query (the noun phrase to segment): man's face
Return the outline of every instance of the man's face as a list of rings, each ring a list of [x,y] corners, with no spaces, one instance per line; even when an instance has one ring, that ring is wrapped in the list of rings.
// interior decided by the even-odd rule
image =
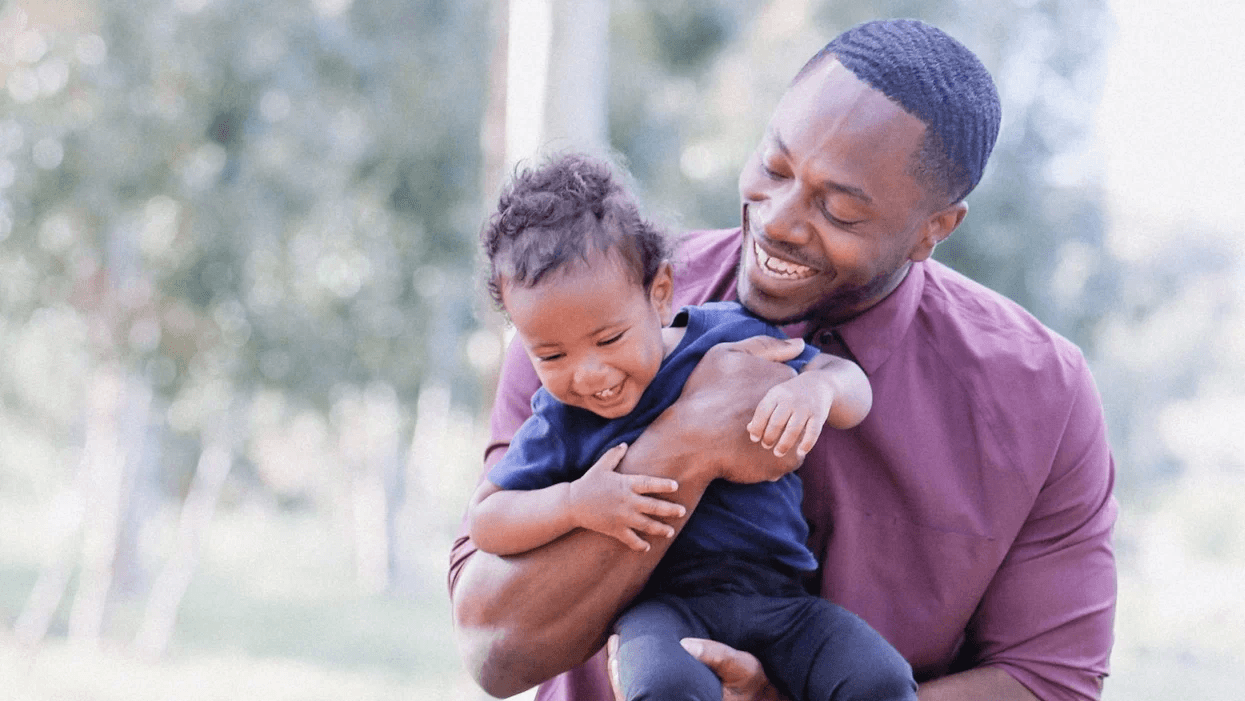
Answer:
[[[962,217],[962,211],[944,233],[923,186],[909,173],[912,156],[921,146],[925,130],[924,124],[830,58],[790,87],[778,104],[759,147],[746,163],[739,180],[744,238],[737,286],[742,303],[763,318],[782,323],[806,319],[822,323],[838,323],[868,308],[891,292],[902,280],[910,261],[924,260]]]

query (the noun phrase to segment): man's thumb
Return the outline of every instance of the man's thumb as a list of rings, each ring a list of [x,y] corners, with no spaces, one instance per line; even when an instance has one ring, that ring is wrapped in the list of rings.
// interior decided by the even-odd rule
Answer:
[[[801,338],[781,339],[763,335],[748,338],[733,344],[735,350],[746,352],[752,355],[776,362],[785,362],[799,356],[804,350],[804,342]]]

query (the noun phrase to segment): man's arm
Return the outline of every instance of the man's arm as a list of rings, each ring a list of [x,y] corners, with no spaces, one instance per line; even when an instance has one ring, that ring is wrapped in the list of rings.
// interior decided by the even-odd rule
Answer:
[[[1116,590],[1116,571],[1111,538],[1118,508],[1113,495],[1114,465],[1107,441],[1102,405],[1090,374],[1083,361],[1073,368],[1072,381],[1068,387],[1071,399],[1048,474],[1018,535],[987,589],[967,630],[966,646],[975,652],[976,666],[1003,669],[1040,698],[1099,699],[1112,645]]]
[[[634,552],[613,538],[591,531],[577,530],[547,545],[516,556],[500,557],[471,551],[469,542],[460,544],[450,581],[457,641],[468,670],[486,691],[497,696],[513,695],[583,662],[602,646],[615,615],[638,593],[671,541],[658,540],[648,552]],[[758,345],[774,349],[773,359],[786,360],[798,352],[800,347],[773,339],[753,339],[733,344],[722,344],[709,352],[690,377],[678,402],[664,412],[628,449],[618,471],[675,479],[680,488],[668,498],[691,513],[711,480],[720,477],[743,483],[775,479],[798,466],[794,455],[779,459],[749,440],[744,428],[762,394],[771,386],[792,376],[791,369],[741,350]],[[677,532],[688,516],[669,521]],[[501,458],[501,451],[494,451],[486,468]],[[745,384],[736,380],[742,375],[750,378]]]

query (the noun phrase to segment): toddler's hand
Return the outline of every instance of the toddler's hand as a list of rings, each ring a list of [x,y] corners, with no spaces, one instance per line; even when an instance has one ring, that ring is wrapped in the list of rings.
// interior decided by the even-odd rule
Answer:
[[[580,478],[570,483],[568,508],[578,526],[596,531],[615,538],[636,551],[649,551],[650,545],[640,534],[669,538],[674,535],[674,529],[659,518],[681,518],[686,511],[682,505],[644,495],[659,493],[671,493],[677,491],[678,483],[673,480],[643,475],[620,474],[614,471],[628,448],[625,443],[611,448]]]
[[[775,455],[782,457],[794,447],[800,459],[809,453],[820,436],[834,401],[834,389],[817,373],[803,373],[770,389],[759,403],[747,428],[751,440],[768,449],[772,448]]]

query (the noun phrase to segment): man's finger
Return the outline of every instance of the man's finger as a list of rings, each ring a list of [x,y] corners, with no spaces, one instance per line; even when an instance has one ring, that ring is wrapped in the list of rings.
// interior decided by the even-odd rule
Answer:
[[[679,642],[693,657],[705,664],[722,680],[723,686],[736,691],[751,690],[758,690],[769,683],[758,659],[752,655],[713,640],[696,638],[684,638]]]
[[[730,350],[748,353],[769,360],[777,362],[785,362],[799,356],[804,351],[804,341],[798,338],[792,339],[779,339],[762,335],[723,345],[728,346]]]
[[[611,689],[613,693],[614,701],[625,701],[622,688],[620,672],[618,652],[620,643],[620,638],[618,634],[613,634],[608,638],[607,645],[607,670],[610,682]]]

